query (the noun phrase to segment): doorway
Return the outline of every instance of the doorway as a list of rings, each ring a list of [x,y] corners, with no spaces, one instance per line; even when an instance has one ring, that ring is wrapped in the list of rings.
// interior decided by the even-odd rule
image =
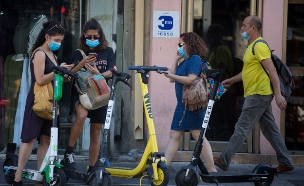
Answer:
[[[224,28],[223,41],[230,49],[234,57],[242,59],[248,43],[243,40],[240,33],[240,29],[242,25],[243,19],[249,15],[253,15],[260,11],[261,7],[256,5],[262,1],[256,0],[244,0],[240,1],[218,0],[194,0],[186,1],[184,0],[182,6],[182,24],[181,32],[195,32],[201,36],[209,47],[210,48],[207,38],[207,31],[209,26],[214,23],[222,25]],[[231,125],[226,119],[214,124],[210,123],[209,128],[206,132],[206,137],[209,141],[212,147],[213,152],[217,152],[222,151],[225,147],[234,130],[234,124]],[[240,148],[238,152],[242,153],[258,151],[255,146],[255,141],[259,139],[259,129],[257,126]],[[184,136],[180,144],[180,150],[193,150],[196,142],[188,131]],[[237,117],[240,115],[244,99],[243,97],[237,97],[236,103],[235,107],[237,111]],[[223,113],[215,110],[211,113],[217,118],[223,118]]]

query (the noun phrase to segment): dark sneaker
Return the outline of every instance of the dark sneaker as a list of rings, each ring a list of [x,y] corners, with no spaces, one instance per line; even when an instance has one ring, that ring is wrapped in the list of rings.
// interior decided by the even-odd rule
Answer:
[[[70,153],[70,154],[65,153],[64,156],[64,165],[66,169],[75,170],[76,170],[76,164],[74,158],[75,154],[74,153]]]
[[[90,175],[91,174],[93,170],[93,166],[87,166],[87,175]]]

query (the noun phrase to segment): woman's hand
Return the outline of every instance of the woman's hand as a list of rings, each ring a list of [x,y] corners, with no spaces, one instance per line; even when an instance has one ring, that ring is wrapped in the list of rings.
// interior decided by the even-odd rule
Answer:
[[[94,62],[94,66],[89,65],[91,64],[86,63],[85,66],[87,70],[88,70],[93,74],[99,74],[99,70],[97,68],[95,63]]]
[[[166,71],[162,72],[167,78],[171,78],[173,74],[169,71]]]
[[[90,56],[85,56],[87,57],[83,58],[82,62],[83,60],[85,64],[90,63],[92,66],[93,64],[96,60],[96,56],[94,55],[88,55]]]
[[[74,66],[74,64],[67,65],[66,63],[61,63],[60,66],[63,67],[68,68],[66,69],[71,70]]]

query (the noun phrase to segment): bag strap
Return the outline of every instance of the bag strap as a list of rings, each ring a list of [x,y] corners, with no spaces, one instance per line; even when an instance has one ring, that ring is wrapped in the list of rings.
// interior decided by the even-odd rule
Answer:
[[[255,45],[259,42],[261,42],[265,43],[268,47],[270,51],[271,52],[272,52],[269,47],[269,46],[266,41],[261,39],[262,40],[259,40],[255,41],[252,47],[252,54],[255,55],[254,49]],[[262,61],[259,61],[265,72],[269,77],[269,75],[267,71],[261,62]]]
[[[261,39],[262,40],[259,40],[255,41],[255,42],[252,47],[252,52],[254,56],[255,54],[254,49],[255,45],[259,42],[261,42],[265,43],[268,47],[270,51],[270,55],[272,52],[269,47],[269,46],[266,41]],[[259,61],[262,67],[269,78],[270,78],[269,75],[269,74],[261,62],[262,61]],[[270,80],[270,85],[274,93],[274,91],[273,86],[271,81]],[[271,59],[272,61],[272,58]]]
[[[86,56],[86,55],[83,50],[79,49],[77,49],[81,54],[83,57],[84,59]]]

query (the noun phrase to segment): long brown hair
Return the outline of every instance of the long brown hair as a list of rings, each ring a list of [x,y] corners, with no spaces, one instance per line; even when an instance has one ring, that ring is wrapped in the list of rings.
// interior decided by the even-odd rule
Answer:
[[[188,56],[197,55],[199,55],[200,56],[202,60],[206,58],[208,54],[208,48],[206,44],[201,37],[197,34],[193,32],[190,32],[186,33],[182,33],[180,36],[186,44],[187,46],[187,50]]]
[[[97,30],[99,35],[100,35],[99,40],[100,44],[95,47],[94,49],[95,51],[99,51],[107,49],[108,45],[108,41],[106,39],[102,27],[101,29],[101,25],[96,20],[92,18],[92,19],[86,22],[82,31],[82,34],[79,40],[78,47],[84,51],[89,51],[90,49],[91,48],[87,45],[86,44],[86,38],[84,37],[84,33],[85,33],[89,30]]]

